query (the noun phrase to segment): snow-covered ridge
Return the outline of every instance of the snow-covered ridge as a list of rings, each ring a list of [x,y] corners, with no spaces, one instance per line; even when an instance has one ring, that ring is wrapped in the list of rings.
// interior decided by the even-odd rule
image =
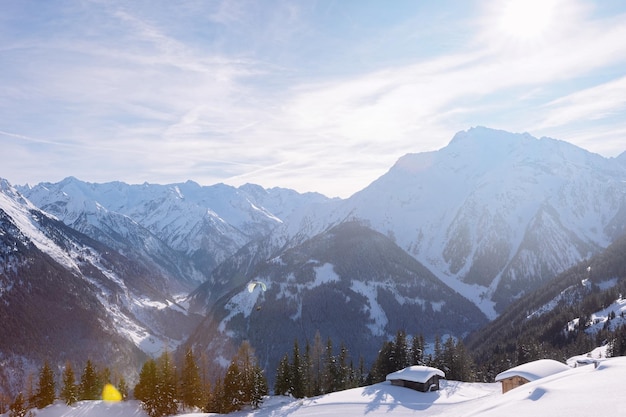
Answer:
[[[39,211],[33,204],[22,196],[15,188],[11,186],[4,180],[0,179],[0,208],[9,216],[26,238],[32,242],[38,249],[47,254],[60,264],[73,271],[78,271],[78,267],[71,255],[61,248],[51,239],[44,233],[31,210]]]
[[[222,184],[203,186],[191,181],[177,184],[160,185],[154,184],[130,185],[119,182],[97,184],[82,182],[72,176],[58,183],[42,183],[32,187],[17,187],[39,207],[54,215],[68,225],[98,240],[119,235],[126,237],[141,247],[145,245],[153,256],[160,257],[155,238],[171,250],[193,259],[202,260],[192,267],[199,271],[187,271],[184,281],[196,281],[196,285],[205,280],[212,269],[250,241],[267,235],[272,229],[282,224],[283,218],[304,206],[330,200],[319,194],[299,194],[294,191],[276,188],[268,190],[250,184],[237,188]]]
[[[317,208],[291,222],[290,237],[307,232],[311,236],[346,219],[360,219],[375,230],[392,237],[397,244],[427,267],[449,286],[470,298],[489,318],[494,318],[508,303],[541,284],[537,277],[546,280],[605,248],[625,231],[623,217],[626,212],[626,166],[615,159],[601,157],[563,141],[547,138],[537,139],[528,134],[516,134],[481,127],[458,133],[449,145],[437,151],[405,155],[384,175],[348,199],[331,207]]]
[[[99,252],[100,247],[93,247],[81,240],[81,235],[55,221],[44,221],[50,216],[41,211],[6,181],[0,179],[0,208],[8,217],[18,230],[17,235],[27,247],[31,243],[38,249],[49,256],[60,265],[88,284],[84,289],[95,290],[93,294],[101,306],[92,305],[93,309],[105,311],[109,321],[100,321],[99,325],[111,334],[119,334],[148,354],[158,354],[166,347],[172,348],[182,341],[164,335],[162,326],[155,321],[151,311],[168,309],[179,314],[186,314],[185,310],[167,298],[166,294],[156,294],[152,288],[153,300],[148,295],[137,293],[142,289],[128,285],[125,279],[136,279],[137,277],[123,276],[125,268],[135,268],[134,264],[128,264],[124,258],[119,258],[123,263],[122,267],[109,257],[111,249],[105,246],[106,253]],[[9,292],[11,287],[0,289],[0,296]],[[15,275],[19,276],[19,266],[14,265]],[[101,210],[97,202],[93,202],[93,209]],[[134,273],[144,272],[135,269]],[[155,282],[146,285],[159,285]],[[53,240],[50,236],[54,236],[58,241]],[[66,308],[74,308],[70,304]],[[1,234],[7,233],[2,229]]]

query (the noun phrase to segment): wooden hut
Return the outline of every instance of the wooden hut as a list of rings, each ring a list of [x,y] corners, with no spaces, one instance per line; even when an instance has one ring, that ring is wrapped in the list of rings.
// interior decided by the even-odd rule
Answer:
[[[570,367],[557,361],[546,359],[531,362],[512,368],[497,375],[494,381],[502,383],[502,392],[505,393],[517,387],[527,383],[561,372],[571,369]]]
[[[445,378],[445,373],[439,369],[425,366],[411,366],[398,371],[394,372],[386,376],[386,380],[390,382],[393,385],[405,387],[422,392],[434,391],[439,390],[439,382],[440,378]]]

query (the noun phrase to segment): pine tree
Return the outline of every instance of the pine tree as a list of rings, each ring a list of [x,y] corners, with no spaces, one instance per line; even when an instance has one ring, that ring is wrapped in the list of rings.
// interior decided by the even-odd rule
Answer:
[[[206,409],[206,406],[209,402],[212,391],[211,386],[208,375],[209,363],[209,359],[207,353],[203,351],[200,355],[200,370],[202,393],[202,397],[201,404],[204,404]]]
[[[397,331],[395,339],[393,344],[391,361],[393,365],[392,368],[394,372],[398,370],[406,368],[409,364],[409,351],[407,339],[405,332],[401,330]]]
[[[9,411],[9,417],[26,417],[28,409],[27,411],[25,400],[23,394],[20,392],[17,396],[14,401],[10,406]]]
[[[184,362],[181,374],[180,397],[183,407],[199,407],[202,403],[202,388],[199,371],[198,367],[191,348],[188,348],[185,355]]]
[[[259,407],[262,403],[264,396],[268,395],[268,390],[267,381],[264,374],[262,369],[257,365],[253,365],[253,371],[252,390],[250,403],[255,409]]]
[[[258,407],[262,400],[263,396],[267,394],[267,383],[261,369],[258,365],[254,351],[248,341],[243,341],[237,353],[231,362],[224,379],[224,390],[227,409],[232,407],[232,411],[240,409],[244,405],[251,405]]]
[[[140,372],[139,381],[135,387],[134,394],[136,399],[140,400],[142,403],[142,408],[146,411],[149,416],[154,417],[158,415],[157,400],[157,389],[158,381],[156,361],[152,359],[150,359],[144,363]]]
[[[384,381],[386,377],[389,373],[394,372],[394,367],[393,363],[391,359],[393,351],[393,343],[389,341],[385,341],[382,346],[374,363],[368,380],[369,383],[376,383]]]
[[[171,359],[171,355],[166,351],[158,358],[158,362],[151,359],[144,364],[140,373],[139,381],[135,388],[135,397],[142,402],[142,406],[148,415],[152,417],[158,417],[175,414],[178,410],[176,390],[176,371]]]
[[[365,383],[366,374],[365,367],[365,360],[362,354],[359,358],[359,366],[357,372],[355,376],[355,387],[359,387],[364,385]]]
[[[260,405],[264,397],[268,392],[267,382],[262,370],[258,365],[254,352],[248,341],[244,341],[239,348],[237,354],[233,357],[224,377],[223,382],[218,380],[207,405],[206,410],[210,412],[227,413],[239,410],[245,405],[251,405],[256,408]]]
[[[321,389],[322,393],[328,393],[333,392],[337,390],[338,369],[337,362],[336,358],[333,353],[333,349],[332,340],[328,337],[324,357],[324,365],[322,379]]]
[[[302,358],[302,362],[301,366],[302,370],[303,386],[303,396],[308,397],[312,396],[312,389],[313,385],[312,378],[312,365],[311,346],[307,340],[305,347],[305,352]]]
[[[458,380],[454,367],[456,352],[456,348],[455,341],[453,337],[448,337],[443,345],[441,367],[440,369],[444,371],[448,379]]]
[[[38,389],[35,395],[35,405],[40,409],[45,407],[53,403],[56,397],[55,393],[55,389],[54,374],[47,362],[45,362],[40,372],[39,382]]]
[[[210,413],[215,413],[222,414],[226,413],[225,400],[224,386],[221,378],[218,378],[213,387],[213,389],[207,400],[207,404],[204,411]]]
[[[423,335],[419,335],[413,336],[411,346],[411,365],[425,365],[424,356],[425,344]]]
[[[434,350],[433,354],[428,362],[428,365],[435,368],[442,369],[443,367],[443,351],[441,343],[441,339],[438,333],[435,337],[434,346]]]
[[[322,385],[323,365],[324,347],[319,329],[314,336],[314,343],[312,349],[310,363],[311,361],[311,380],[309,384],[310,388],[310,396],[317,396],[322,394]]]
[[[139,380],[134,389],[134,395],[137,400],[144,401],[154,395],[153,392],[156,385],[156,362],[152,359],[150,359],[144,363],[140,372]]]
[[[290,393],[290,389],[292,385],[291,376],[291,366],[288,354],[285,354],[279,363],[275,382],[274,391],[276,395],[287,395]]]
[[[100,398],[100,392],[97,374],[96,370],[90,359],[88,359],[85,368],[81,377],[79,388],[79,400],[96,400]]]
[[[35,375],[31,372],[28,373],[25,389],[25,397],[24,397],[27,404],[27,408],[31,408],[35,406],[35,399],[36,401],[35,394],[34,381]]]
[[[475,371],[475,366],[473,360],[471,356],[467,351],[462,341],[458,340],[455,347],[456,355],[454,359],[453,367],[455,370],[455,372],[458,381],[472,382],[476,380]]]
[[[290,388],[290,394],[297,398],[304,398],[304,386],[303,373],[299,348],[298,342],[297,338],[294,342],[293,355],[293,359],[291,367],[292,385]]]
[[[66,364],[63,374],[63,386],[60,394],[60,398],[63,399],[66,405],[73,405],[78,399],[78,388],[76,384],[74,371],[69,360]]]
[[[343,342],[340,347],[340,351],[337,366],[337,371],[335,385],[335,390],[342,390],[350,388],[350,382],[351,378],[352,368],[349,362],[349,357],[348,350]]]
[[[177,398],[177,380],[176,371],[169,352],[165,351],[158,359],[157,386],[157,405],[158,415],[163,416],[176,414],[178,409]]]
[[[229,413],[235,411],[240,410],[243,405],[242,397],[243,395],[243,391],[241,385],[242,379],[239,367],[236,361],[231,361],[224,378],[223,391],[224,389],[223,399],[224,413]]]

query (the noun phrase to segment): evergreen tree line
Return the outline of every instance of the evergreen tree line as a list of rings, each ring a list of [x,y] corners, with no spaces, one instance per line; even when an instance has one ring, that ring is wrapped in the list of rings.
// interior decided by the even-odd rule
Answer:
[[[426,354],[427,347],[423,335],[415,335],[409,339],[405,331],[401,330],[397,332],[394,340],[384,342],[374,363],[367,380],[367,384],[383,382],[388,374],[415,365],[430,366],[444,371],[446,379],[459,381],[472,382],[476,380],[476,367],[472,357],[465,347],[462,341],[449,337],[443,343],[439,334],[435,338],[432,353]]]
[[[615,321],[623,317],[623,313],[610,312],[601,329],[589,330],[592,325],[598,325],[597,319],[592,320],[594,313],[603,310],[622,297],[626,290],[626,280],[620,280],[614,287],[604,290],[595,284],[587,286],[581,284],[581,280],[588,276],[587,270],[583,270],[579,274],[568,277],[572,284],[567,290],[560,290],[562,284],[553,289],[549,284],[525,299],[525,303],[517,302],[505,313],[489,325],[475,334],[471,335],[467,342],[478,365],[478,379],[485,382],[492,382],[497,374],[514,366],[540,359],[552,359],[564,362],[570,357],[588,352],[599,346],[607,345],[607,357],[626,355],[626,326]],[[529,303],[535,309],[555,298],[557,294],[561,294],[562,300],[548,311],[536,316],[528,308]],[[570,322],[577,317],[577,323]]]
[[[366,374],[364,368],[364,361],[361,356],[356,367],[351,359],[347,347],[342,343],[337,354],[333,350],[333,343],[329,337],[324,345],[319,331],[315,334],[313,346],[307,341],[304,352],[301,352],[297,338],[295,339],[291,359],[287,353],[282,357],[277,370],[274,389],[274,393],[278,395],[290,395],[296,398],[309,397],[361,386],[365,383]]]
[[[179,375],[169,352],[165,352],[158,358],[149,360],[143,365],[134,393],[135,398],[141,401],[143,409],[152,417],[158,417],[176,414],[179,409],[200,409],[206,412],[227,413],[239,410],[246,406],[259,407],[264,396],[268,394],[267,382],[249,342],[244,341],[231,361],[224,376],[219,378],[212,387],[208,381],[203,381],[200,375],[200,370],[191,348],[187,349]]]
[[[296,338],[291,356],[285,353],[278,366],[274,389],[276,395],[290,395],[297,398],[309,397],[384,381],[388,374],[413,365],[422,365],[435,367],[444,371],[447,379],[463,381],[476,381],[476,367],[472,358],[461,341],[450,337],[443,342],[438,335],[434,340],[433,353],[426,355],[426,345],[423,335],[417,335],[409,338],[404,331],[398,331],[394,340],[384,342],[369,372],[365,370],[363,357],[359,358],[356,368],[344,344],[341,345],[338,353],[334,353],[332,342],[329,338],[324,346],[321,341],[320,332],[316,333],[312,347],[307,341],[303,354]]]
[[[26,393],[20,392],[9,406],[9,417],[25,417],[29,409],[36,408],[41,409],[51,404],[59,397],[68,405],[72,405],[78,401],[100,399],[102,390],[105,384],[111,382],[111,371],[105,367],[99,372],[91,360],[88,359],[78,382],[71,363],[67,362],[62,373],[62,384],[58,397],[55,374],[53,370],[46,361],[40,370],[37,387],[33,388],[29,385]],[[117,388],[125,399],[129,393],[124,378],[120,377]]]

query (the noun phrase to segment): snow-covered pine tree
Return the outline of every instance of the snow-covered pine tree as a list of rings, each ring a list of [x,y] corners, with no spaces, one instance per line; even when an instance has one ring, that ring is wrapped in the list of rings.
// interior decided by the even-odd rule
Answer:
[[[165,351],[158,359],[157,378],[157,408],[159,416],[174,415],[178,411],[177,392],[177,379],[175,367],[169,352]]]
[[[20,392],[16,397],[14,401],[10,404],[9,411],[9,417],[26,417],[28,410],[26,406],[26,402],[22,393]]]
[[[293,359],[291,369],[292,381],[291,379],[292,385],[290,388],[290,394],[297,398],[303,398],[305,393],[304,386],[304,382],[301,356],[300,356],[298,340],[296,338],[294,342],[293,355]]]
[[[39,378],[39,382],[37,391],[35,395],[35,405],[40,409],[45,407],[53,403],[56,397],[55,391],[55,387],[54,374],[52,370],[47,362],[45,362],[40,372]]]
[[[292,385],[291,378],[291,365],[289,361],[289,357],[286,352],[280,361],[278,366],[274,389],[275,395],[285,395],[289,394],[291,385]]]
[[[88,359],[81,377],[79,388],[79,400],[96,400],[100,398],[100,391],[98,381],[97,373],[95,368],[92,362]]]
[[[76,384],[74,371],[71,363],[67,361],[64,369],[62,378],[63,380],[63,385],[60,394],[60,398],[64,401],[66,405],[73,405],[78,399],[78,387]]]
[[[228,367],[224,378],[223,391],[223,396],[224,400],[223,402],[224,408],[223,412],[228,413],[235,411],[240,410],[243,404],[242,398],[243,394],[242,381],[241,373],[237,362],[233,360]]]
[[[135,398],[142,402],[142,407],[146,412],[146,413],[152,417],[156,416],[157,410],[156,398],[157,394],[157,386],[158,382],[157,377],[157,371],[156,360],[150,359],[144,363],[140,372],[139,381],[135,387],[134,392]]]

